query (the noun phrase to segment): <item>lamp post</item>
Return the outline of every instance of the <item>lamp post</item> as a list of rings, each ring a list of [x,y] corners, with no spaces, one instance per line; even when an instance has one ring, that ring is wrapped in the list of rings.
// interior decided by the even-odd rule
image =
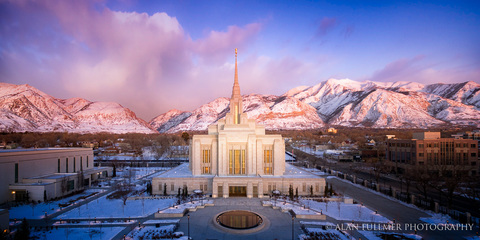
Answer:
[[[296,239],[294,237],[294,216],[292,216],[292,240]]]
[[[188,233],[188,239],[191,239],[190,235],[190,231],[189,222],[190,215],[188,213],[187,217],[187,221]]]

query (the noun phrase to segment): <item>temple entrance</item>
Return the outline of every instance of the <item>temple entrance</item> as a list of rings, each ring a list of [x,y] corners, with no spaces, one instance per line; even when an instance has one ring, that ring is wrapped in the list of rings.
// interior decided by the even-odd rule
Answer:
[[[247,197],[246,186],[229,186],[229,197]]]

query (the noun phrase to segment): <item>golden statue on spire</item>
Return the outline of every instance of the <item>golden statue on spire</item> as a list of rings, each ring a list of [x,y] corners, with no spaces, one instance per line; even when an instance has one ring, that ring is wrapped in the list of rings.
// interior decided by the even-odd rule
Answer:
[[[235,53],[237,56],[237,48],[235,48]]]

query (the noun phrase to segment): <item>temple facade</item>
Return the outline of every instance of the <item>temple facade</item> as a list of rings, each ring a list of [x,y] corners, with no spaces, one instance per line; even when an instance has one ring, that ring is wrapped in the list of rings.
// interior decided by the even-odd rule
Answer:
[[[183,164],[152,179],[152,189],[154,194],[177,194],[179,188],[187,187],[188,191],[200,190],[213,197],[227,197],[238,196],[262,198],[266,194],[270,194],[274,189],[286,193],[290,187],[298,188],[299,195],[306,195],[310,194],[319,195],[323,194],[325,180],[319,177],[285,163],[285,144],[281,135],[266,135],[264,126],[257,124],[254,119],[248,119],[243,110],[243,106],[238,79],[237,56],[237,49],[235,49],[235,71],[233,88],[229,106],[230,110],[223,119],[209,126],[207,135],[194,135],[191,141],[189,155],[189,164]]]

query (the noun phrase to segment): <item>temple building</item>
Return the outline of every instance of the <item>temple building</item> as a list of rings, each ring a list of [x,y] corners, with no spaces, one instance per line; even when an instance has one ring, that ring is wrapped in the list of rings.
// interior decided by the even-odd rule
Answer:
[[[256,123],[255,119],[248,119],[247,114],[243,112],[243,106],[238,79],[237,56],[237,49],[235,49],[235,71],[233,88],[229,106],[230,111],[225,118],[209,126],[207,135],[194,135],[190,143],[189,164],[181,165],[153,178],[152,183],[153,194],[177,194],[179,188],[187,188],[189,192],[196,190],[201,190],[206,194],[215,197],[224,197],[241,196],[250,198],[255,197],[261,198],[266,194],[270,194],[275,190],[288,194],[289,187],[298,188],[298,195],[323,195],[325,184],[325,179],[312,174],[285,163],[285,144],[281,135],[275,135],[265,134],[265,127]]]

